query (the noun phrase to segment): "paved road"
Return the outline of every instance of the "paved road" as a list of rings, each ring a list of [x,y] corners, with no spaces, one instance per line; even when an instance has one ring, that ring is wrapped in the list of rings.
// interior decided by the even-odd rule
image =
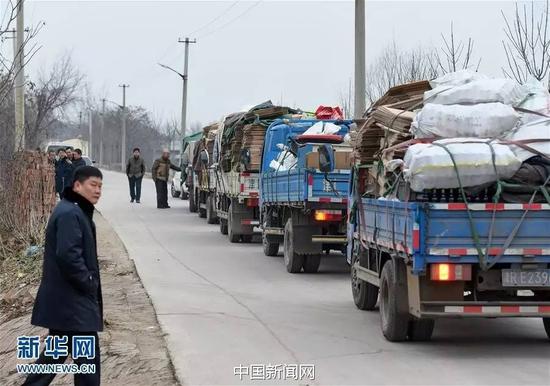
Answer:
[[[187,201],[171,199],[172,210],[155,209],[154,185],[150,180],[144,180],[142,204],[130,204],[127,195],[127,181],[120,173],[105,172],[104,193],[99,209],[121,237],[136,265],[145,287],[151,297],[161,325],[165,333],[178,378],[185,384],[242,384],[233,374],[235,366],[255,364],[316,364],[316,380],[309,384],[492,384],[550,384],[550,347],[539,319],[446,320],[437,322],[432,343],[389,343],[381,336],[378,312],[363,312],[356,309],[351,298],[348,269],[342,256],[335,256],[323,261],[319,274],[289,275],[284,268],[282,257],[265,257],[259,244],[230,244],[217,227],[188,212]],[[243,383],[254,383],[245,377]]]

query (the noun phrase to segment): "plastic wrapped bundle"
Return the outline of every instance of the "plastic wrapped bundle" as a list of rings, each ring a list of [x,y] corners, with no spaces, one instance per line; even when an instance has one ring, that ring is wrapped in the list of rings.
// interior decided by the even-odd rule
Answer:
[[[498,102],[514,106],[519,105],[528,95],[528,89],[511,79],[481,79],[453,87],[441,86],[429,91],[424,94],[424,102],[447,105],[456,104],[472,104]]]
[[[421,138],[440,137],[444,138],[463,137],[472,137],[491,138],[498,137],[511,130],[515,127],[519,120],[519,114],[510,106],[500,103],[486,103],[474,105],[441,105],[429,103],[416,115],[411,127],[411,131],[416,138]]]
[[[507,138],[512,141],[524,141],[525,146],[526,146],[549,157],[550,157],[550,119],[540,119],[521,126],[518,129],[513,131]],[[522,162],[538,154],[523,147],[515,145],[511,145],[511,149]]]
[[[405,155],[404,160],[406,167],[404,171],[405,180],[409,182],[412,190],[420,192],[426,189],[437,189],[456,188],[460,187],[457,175],[457,169],[463,187],[471,187],[493,182],[499,179],[507,179],[512,177],[521,166],[521,162],[507,145],[491,143],[487,140],[474,138],[458,138],[435,141],[431,144],[417,144],[410,146]],[[495,159],[493,163],[493,151]],[[449,153],[454,157],[453,161]]]

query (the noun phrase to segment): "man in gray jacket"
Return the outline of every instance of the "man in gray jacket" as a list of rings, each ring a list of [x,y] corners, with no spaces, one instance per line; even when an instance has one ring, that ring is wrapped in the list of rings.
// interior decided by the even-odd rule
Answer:
[[[131,202],[140,203],[141,189],[142,179],[144,175],[145,171],[145,164],[143,159],[140,155],[140,148],[133,148],[133,155],[128,161],[126,167],[126,173],[128,177],[130,190]]]

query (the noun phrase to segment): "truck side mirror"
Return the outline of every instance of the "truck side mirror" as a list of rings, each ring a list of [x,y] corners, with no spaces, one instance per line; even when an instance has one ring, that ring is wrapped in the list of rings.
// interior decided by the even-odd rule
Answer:
[[[208,166],[209,162],[209,156],[207,151],[206,150],[202,150],[200,154],[200,159],[201,163],[205,166]]]
[[[319,161],[319,170],[324,173],[328,173],[334,171],[334,152],[331,146],[327,144],[323,144],[318,147]]]

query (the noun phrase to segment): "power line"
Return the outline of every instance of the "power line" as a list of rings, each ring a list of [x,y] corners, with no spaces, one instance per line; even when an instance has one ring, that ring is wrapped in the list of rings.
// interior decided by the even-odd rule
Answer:
[[[240,2],[240,0],[236,0],[238,1],[235,1],[221,13],[217,16],[207,23],[188,34],[188,36],[193,35],[197,32],[202,30],[211,25],[215,22],[217,21],[231,10],[234,6]]]
[[[222,25],[218,28],[197,37],[197,39],[203,38],[211,35],[217,32],[236,21],[242,17],[254,8],[260,4],[263,0],[259,0],[246,9],[242,13],[238,15],[234,18],[230,20],[226,23]]]

